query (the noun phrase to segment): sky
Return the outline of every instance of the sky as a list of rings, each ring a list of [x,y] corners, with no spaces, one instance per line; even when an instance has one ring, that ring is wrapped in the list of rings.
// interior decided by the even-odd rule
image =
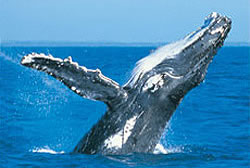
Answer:
[[[161,42],[170,42],[175,41],[183,37],[190,32],[195,30],[202,25],[205,17],[212,12],[218,12],[231,18],[233,23],[227,42],[250,42],[250,0],[0,0],[0,41],[47,41],[70,42],[129,42],[136,43],[144,42],[148,43]]]

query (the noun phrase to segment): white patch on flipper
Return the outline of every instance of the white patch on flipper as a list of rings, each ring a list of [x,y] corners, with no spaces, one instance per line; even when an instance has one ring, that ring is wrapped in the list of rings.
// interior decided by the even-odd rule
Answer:
[[[70,56],[69,55],[68,58],[66,58],[62,61],[72,63],[72,57]]]
[[[21,64],[28,64],[33,62],[35,61],[31,58],[33,57],[25,56],[23,60],[22,58]]]
[[[112,148],[117,149],[122,148],[122,145],[126,142],[128,138],[131,134],[133,132],[131,132],[134,127],[134,124],[135,126],[137,116],[135,116],[126,121],[124,128],[117,133],[111,136],[107,139],[104,141],[104,145],[108,148]]]
[[[71,89],[73,91],[77,90],[76,89],[76,87],[72,86]]]
[[[46,55],[43,53],[40,54],[34,53],[30,54],[29,54],[25,56],[24,55],[23,61],[22,59],[21,64],[26,64],[34,62],[34,60],[32,59],[37,58],[42,58],[51,60],[55,61],[62,62],[63,60],[59,58],[55,58],[51,56],[53,55],[48,54],[50,55]]]

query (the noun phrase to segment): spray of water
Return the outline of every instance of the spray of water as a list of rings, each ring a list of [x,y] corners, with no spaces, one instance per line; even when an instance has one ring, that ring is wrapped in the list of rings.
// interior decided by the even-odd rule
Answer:
[[[30,152],[37,153],[41,153],[56,154],[64,154],[65,152],[64,151],[60,151],[58,152],[54,150],[53,151],[50,147],[46,146],[43,146],[45,147],[35,147],[34,149],[30,150]]]

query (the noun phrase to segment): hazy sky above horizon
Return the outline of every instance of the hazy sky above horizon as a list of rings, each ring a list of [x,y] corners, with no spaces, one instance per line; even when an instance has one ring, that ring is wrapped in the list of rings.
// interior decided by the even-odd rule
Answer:
[[[0,0],[0,37],[2,41],[72,41],[95,42],[169,42],[177,40],[181,38],[188,33],[195,30],[202,25],[204,18],[213,11],[229,16],[233,22],[232,29],[226,42],[250,42],[250,0],[237,0],[232,1],[226,0],[210,0],[206,1],[198,0],[173,0],[175,1],[166,0],[75,0]]]

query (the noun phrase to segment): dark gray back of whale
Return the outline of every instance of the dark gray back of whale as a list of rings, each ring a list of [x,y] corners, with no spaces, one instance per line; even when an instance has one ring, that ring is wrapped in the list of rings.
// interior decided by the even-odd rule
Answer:
[[[102,117],[80,141],[74,150],[75,153],[98,154],[124,154],[136,152],[143,153],[152,153],[158,143],[167,123],[186,93],[203,81],[209,64],[212,60],[217,51],[222,45],[227,35],[231,28],[231,20],[216,13],[212,13],[206,18],[203,26],[196,31],[191,33],[181,40],[159,48],[148,56],[138,61],[130,80],[123,86],[106,77],[98,70],[91,70],[79,65],[72,61],[71,57],[64,59],[55,58],[50,55],[38,54],[33,53],[23,57],[21,64],[45,72],[54,77],[62,82],[73,91],[84,98],[103,101],[107,104],[108,110]]]

